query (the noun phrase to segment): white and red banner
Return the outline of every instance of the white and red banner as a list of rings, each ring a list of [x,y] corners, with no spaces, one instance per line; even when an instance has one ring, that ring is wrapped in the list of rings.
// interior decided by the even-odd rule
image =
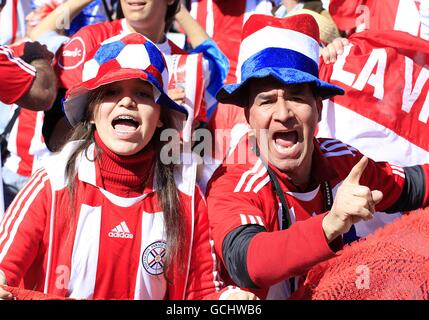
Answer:
[[[321,62],[320,71],[320,78],[345,89],[345,96],[337,96],[325,101],[318,133],[318,137],[336,138],[356,148],[367,156],[377,161],[386,161],[401,167],[429,163],[429,42],[403,32],[395,31],[386,31],[380,32],[367,31],[354,34],[349,39],[351,43],[334,64],[327,65]],[[378,213],[371,221],[356,223],[356,233],[358,237],[366,236],[385,224],[394,220],[400,214],[388,214]]]
[[[345,48],[344,54],[339,57],[335,64],[327,65],[321,62],[320,71],[321,79],[340,86],[346,90],[345,96],[337,96],[326,102],[324,107],[318,135],[325,137],[334,137],[357,148],[375,160],[388,161],[401,166],[429,163],[429,66],[429,42],[402,32],[389,31],[383,32],[366,31],[354,35],[349,39],[351,44]]]
[[[357,28],[360,30],[375,30],[373,31],[392,30],[403,31],[422,38],[429,41],[429,0],[357,0],[353,1],[347,0],[330,0],[329,11],[340,30],[349,30]]]

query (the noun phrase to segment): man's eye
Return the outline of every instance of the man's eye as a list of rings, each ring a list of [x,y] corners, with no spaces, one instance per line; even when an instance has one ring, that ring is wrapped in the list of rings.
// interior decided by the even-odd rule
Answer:
[[[289,100],[298,102],[302,102],[304,101],[302,97],[300,96],[293,96],[289,97]]]

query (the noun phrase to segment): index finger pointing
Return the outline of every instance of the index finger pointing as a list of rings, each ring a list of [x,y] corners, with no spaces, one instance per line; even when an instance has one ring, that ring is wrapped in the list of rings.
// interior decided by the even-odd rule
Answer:
[[[358,185],[361,177],[368,163],[368,158],[364,156],[360,159],[360,160],[352,169],[349,174],[344,181],[345,183],[354,184]]]

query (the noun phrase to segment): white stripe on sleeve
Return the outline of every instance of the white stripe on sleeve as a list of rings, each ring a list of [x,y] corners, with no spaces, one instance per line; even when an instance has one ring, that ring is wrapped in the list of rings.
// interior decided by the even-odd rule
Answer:
[[[7,237],[9,228],[13,227],[12,221],[23,211],[19,209],[24,205],[27,198],[31,192],[33,192],[34,187],[42,183],[44,178],[48,175],[46,173],[42,168],[33,175],[23,188],[17,195],[9,207],[6,213],[1,222],[0,227],[0,248],[3,242]]]
[[[9,237],[2,250],[1,249],[0,258],[0,263],[1,263],[8,251],[17,233],[19,227],[26,215],[30,206],[36,197],[43,188],[48,178],[47,176],[44,176],[41,182],[38,184],[25,203],[23,207],[19,212],[18,217],[14,224]],[[3,236],[7,237],[7,231]]]

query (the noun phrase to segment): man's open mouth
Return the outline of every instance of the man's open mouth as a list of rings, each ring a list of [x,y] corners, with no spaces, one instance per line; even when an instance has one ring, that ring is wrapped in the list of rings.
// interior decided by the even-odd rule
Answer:
[[[279,131],[274,133],[273,138],[275,145],[276,149],[280,152],[286,152],[298,142],[298,133],[295,129],[291,131]]]

